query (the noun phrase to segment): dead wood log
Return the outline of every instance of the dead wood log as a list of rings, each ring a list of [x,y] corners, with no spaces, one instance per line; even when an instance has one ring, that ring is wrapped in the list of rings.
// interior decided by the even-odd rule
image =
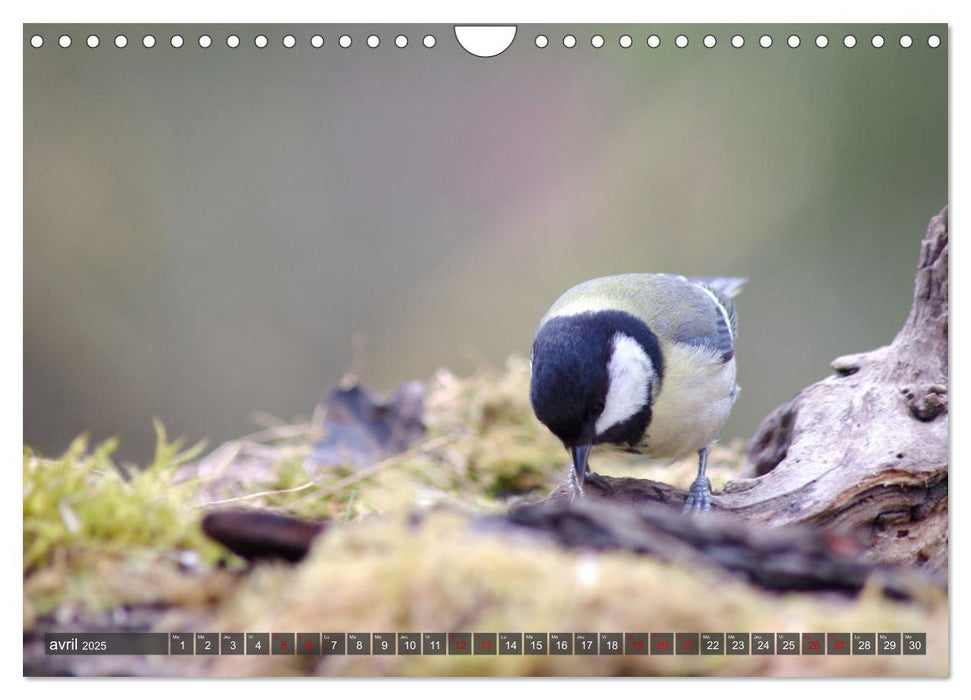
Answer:
[[[901,600],[919,600],[926,589],[947,589],[946,573],[914,571],[897,566],[872,563],[859,558],[855,540],[834,534],[824,534],[809,526],[757,527],[732,515],[714,512],[702,517],[685,517],[656,501],[618,507],[617,499],[589,494],[587,498],[520,505],[512,508],[505,521],[540,532],[562,546],[606,550],[620,549],[652,556],[666,562],[713,573],[716,577],[726,570],[769,591],[833,592],[855,594],[869,582],[886,595]],[[647,494],[642,490],[631,490],[632,483],[615,484],[626,498],[632,493]]]
[[[727,571],[770,591],[829,592],[855,594],[869,583],[888,596],[904,600],[921,600],[925,589],[947,589],[946,573],[914,571],[904,567],[871,563],[860,558],[856,540],[807,526],[763,527],[729,514],[713,512],[705,517],[684,517],[669,506],[678,499],[676,488],[655,490],[651,481],[618,478],[600,486],[617,488],[614,498],[590,494],[582,499],[560,498],[516,505],[505,515],[464,514],[470,530],[510,538],[525,530],[559,546],[603,551],[622,550],[651,556],[665,562],[711,573],[717,579]],[[248,560],[273,558],[297,563],[308,553],[315,540],[328,525],[255,510],[233,510],[210,513],[202,523],[206,534]],[[419,527],[426,513],[413,513],[408,527]]]
[[[931,221],[921,244],[912,307],[907,320],[890,345],[869,352],[837,358],[831,365],[835,373],[803,390],[764,419],[748,446],[748,464],[754,478],[730,482],[719,500],[721,506],[755,520],[777,524],[808,523],[827,531],[852,532],[864,539],[866,555],[871,561],[923,565],[933,569],[946,569],[948,529],[948,221],[946,208]]]

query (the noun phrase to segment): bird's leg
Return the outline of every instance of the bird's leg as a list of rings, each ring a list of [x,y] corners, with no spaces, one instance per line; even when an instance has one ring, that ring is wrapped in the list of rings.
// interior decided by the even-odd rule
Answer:
[[[573,494],[571,498],[571,502],[577,497],[584,497],[583,485],[585,477],[588,472],[587,465],[588,456],[591,448],[591,444],[580,444],[574,445],[570,448],[573,459],[573,466],[570,479],[573,490]]]
[[[578,497],[583,498],[585,495],[583,485],[583,479],[579,477],[575,469],[570,469],[570,483],[572,491],[571,502]]]
[[[589,483],[595,484],[602,490],[608,490],[607,482],[603,477],[598,474],[587,469],[582,479],[578,479],[576,470],[571,470],[570,475],[570,484],[573,492],[571,496],[571,502],[577,497],[585,497],[586,493],[584,489],[584,484]]]
[[[705,475],[709,448],[705,447],[699,450],[699,464],[697,476],[689,488],[689,494],[682,509],[682,513],[699,513],[711,510],[711,502],[710,498],[711,488],[710,480]]]

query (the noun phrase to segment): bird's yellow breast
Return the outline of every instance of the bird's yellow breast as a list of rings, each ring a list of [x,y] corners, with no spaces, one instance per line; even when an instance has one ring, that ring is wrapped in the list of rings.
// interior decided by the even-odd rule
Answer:
[[[665,358],[664,375],[661,388],[653,403],[651,419],[643,443],[639,448],[645,455],[655,458],[679,459],[713,443],[727,421],[738,390],[736,383],[736,368],[734,358],[724,364],[709,349],[669,342],[663,349]]]

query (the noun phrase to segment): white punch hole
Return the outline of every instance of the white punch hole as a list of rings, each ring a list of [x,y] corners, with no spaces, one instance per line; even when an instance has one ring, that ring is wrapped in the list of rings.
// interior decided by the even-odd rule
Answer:
[[[226,43],[229,48],[237,48],[240,44],[240,38],[236,35],[231,35],[227,37]]]
[[[296,44],[296,40],[294,36],[290,35],[285,35],[282,40],[282,43],[284,47],[289,49],[294,47]]]
[[[828,45],[828,37],[824,35],[818,35],[815,39],[815,43],[818,48],[826,48]]]
[[[689,45],[689,40],[687,36],[682,34],[683,35],[678,35],[675,39],[675,45],[679,48],[685,48]]]
[[[96,35],[92,34],[87,37],[86,43],[89,48],[97,48],[100,44],[100,38]]]
[[[884,38],[880,35],[874,35],[871,40],[871,43],[874,48],[879,48],[883,47],[885,42]]]
[[[744,37],[740,35],[734,35],[731,40],[731,43],[734,48],[742,48],[745,42]]]
[[[900,37],[899,43],[902,48],[909,48],[912,46],[913,42],[912,38],[908,35],[905,34]]]
[[[313,48],[321,48],[324,44],[324,39],[322,35],[316,34],[311,37],[310,43]]]
[[[548,38],[544,35],[537,35],[535,38],[535,46],[542,49],[548,46]]]
[[[651,48],[656,48],[660,46],[661,42],[660,37],[652,34],[652,35],[648,36],[646,41],[647,45]]]
[[[625,34],[620,37],[618,42],[621,47],[626,49],[631,47],[633,44],[633,40],[631,36]]]
[[[156,38],[152,35],[145,35],[142,41],[144,48],[153,48],[156,44]]]
[[[260,34],[255,37],[254,42],[255,46],[260,49],[265,48],[268,44],[268,38],[264,35]]]
[[[67,48],[71,46],[72,41],[70,35],[61,35],[58,40],[58,43],[61,48]]]
[[[930,48],[938,48],[941,44],[941,40],[939,36],[936,35],[932,35],[928,37],[927,43]]]
[[[345,34],[340,36],[338,41],[339,45],[343,48],[349,48],[352,44],[352,40],[350,36]]]
[[[603,36],[599,35],[594,35],[591,39],[591,46],[598,49],[603,47],[605,43]]]
[[[706,35],[703,39],[703,43],[706,48],[714,48],[717,43],[717,38],[713,35]]]
[[[857,43],[855,36],[851,35],[846,35],[843,41],[845,48],[854,48]]]
[[[368,36],[366,41],[367,45],[371,48],[377,48],[380,44],[380,38],[376,35],[372,35],[374,34]]]
[[[801,41],[799,35],[790,35],[787,40],[787,43],[789,47],[794,49],[800,46]]]
[[[577,42],[575,36],[567,34],[569,35],[564,36],[563,41],[563,45],[567,48],[574,48]]]
[[[436,44],[436,39],[434,35],[429,34],[423,37],[423,45],[427,48],[433,48]]]
[[[119,48],[125,48],[128,43],[127,36],[119,34],[115,37],[114,42],[115,46]]]
[[[768,48],[772,46],[772,40],[771,36],[767,35],[762,35],[759,40],[759,43],[762,48]]]
[[[208,48],[212,45],[212,40],[210,36],[204,34],[199,37],[198,43],[201,48]]]
[[[407,36],[403,35],[398,35],[395,39],[395,45],[399,48],[404,48],[408,45],[408,40]]]
[[[467,52],[478,57],[494,57],[509,48],[515,39],[517,29],[516,25],[490,26],[468,25],[456,25],[454,29],[456,40]]]
[[[30,44],[34,49],[43,47],[43,38],[39,35],[34,35],[30,37]]]
[[[173,48],[181,48],[184,44],[184,38],[180,35],[176,34],[171,37],[170,43]]]

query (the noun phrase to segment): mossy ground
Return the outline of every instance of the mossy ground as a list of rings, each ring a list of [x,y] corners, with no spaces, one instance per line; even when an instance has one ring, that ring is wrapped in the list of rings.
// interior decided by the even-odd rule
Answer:
[[[136,611],[148,610],[149,627],[158,631],[563,632],[705,631],[771,632],[906,631],[927,633],[927,656],[530,656],[158,657],[138,665],[136,672],[169,675],[632,675],[945,675],[947,671],[947,598],[930,590],[925,599],[903,604],[884,599],[873,585],[856,598],[810,594],[772,595],[730,577],[688,570],[631,553],[566,551],[528,535],[516,540],[474,527],[464,513],[501,513],[518,499],[540,499],[567,476],[568,458],[561,445],[534,419],[527,400],[528,362],[513,357],[505,366],[461,379],[442,371],[428,383],[425,441],[366,470],[312,466],[306,458],[315,435],[311,424],[278,427],[223,446],[196,462],[200,448],[170,442],[159,425],[157,457],[146,469],[123,472],[111,461],[112,442],[91,449],[81,438],[59,459],[46,459],[27,450],[24,457],[24,637],[54,627],[69,629],[121,624]],[[333,523],[302,563],[248,565],[203,536],[198,525],[205,512],[224,505],[257,507]],[[596,455],[591,464],[599,473],[649,478],[686,487],[694,476],[695,464],[658,465],[625,454]],[[709,470],[715,489],[741,474],[741,443],[731,443],[712,452]],[[124,656],[110,664],[78,658],[75,673],[126,673]],[[428,514],[417,525],[407,517],[418,510]]]

